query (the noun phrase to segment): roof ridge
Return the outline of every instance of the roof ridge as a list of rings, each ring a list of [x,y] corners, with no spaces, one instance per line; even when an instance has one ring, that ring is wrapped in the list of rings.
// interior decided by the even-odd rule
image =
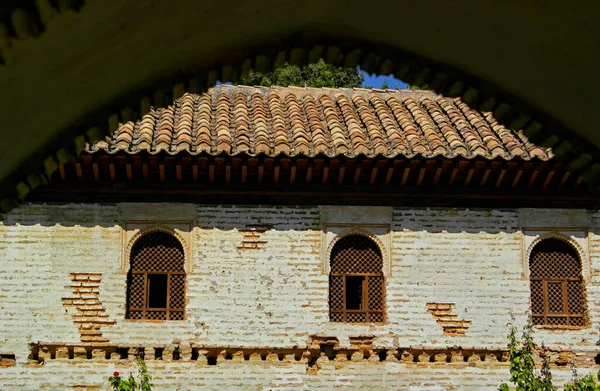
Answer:
[[[207,92],[210,92],[225,89],[233,90],[237,89],[244,90],[263,90],[265,93],[271,90],[280,91],[290,90],[291,91],[322,92],[335,92],[333,91],[349,93],[371,93],[397,95],[403,95],[417,97],[424,96],[422,95],[439,97],[442,96],[431,90],[392,89],[369,88],[361,87],[327,87],[295,86],[282,86],[276,85],[268,86],[252,85],[254,86],[240,84],[238,85],[221,84],[209,88]]]

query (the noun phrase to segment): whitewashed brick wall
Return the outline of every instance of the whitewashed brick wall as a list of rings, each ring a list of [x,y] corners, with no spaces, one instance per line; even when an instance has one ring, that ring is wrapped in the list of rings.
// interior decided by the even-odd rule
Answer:
[[[387,280],[387,323],[383,325],[348,325],[328,323],[328,276],[322,273],[320,208],[314,207],[222,206],[152,204],[70,205],[27,205],[1,217],[0,228],[0,351],[16,354],[17,366],[0,369],[0,389],[100,389],[115,368],[125,372],[127,364],[51,362],[42,367],[28,364],[29,342],[79,342],[79,335],[71,314],[60,299],[70,296],[70,272],[101,273],[100,300],[115,325],[102,327],[102,334],[114,344],[142,344],[189,343],[220,346],[276,347],[306,346],[313,334],[337,335],[342,345],[349,345],[348,336],[375,335],[375,346],[505,348],[510,310],[523,325],[529,302],[529,284],[523,276],[523,227],[586,228],[589,232],[590,279],[587,284],[588,308],[592,327],[581,330],[559,331],[538,330],[535,338],[554,348],[595,352],[600,320],[598,275],[600,267],[599,211],[539,210],[493,210],[393,208],[391,226],[391,275]],[[308,373],[304,364],[230,364],[189,369],[190,363],[151,363],[154,378],[164,389],[219,389],[225,383],[238,385],[230,389],[328,389],[336,382],[347,388],[412,389],[491,389],[509,376],[507,366],[475,368],[460,364],[405,364],[384,362],[378,363],[349,363]],[[122,272],[124,221],[190,220],[194,225],[190,235],[191,271],[188,275],[186,320],[155,323],[125,321],[126,273]],[[426,307],[427,302],[452,302],[459,317],[472,322],[465,336],[446,336]],[[260,238],[267,242],[261,250],[238,250],[244,236],[238,230],[257,224],[270,227]],[[569,379],[569,368],[554,371],[557,379]],[[172,379],[173,374],[186,377],[178,383]]]

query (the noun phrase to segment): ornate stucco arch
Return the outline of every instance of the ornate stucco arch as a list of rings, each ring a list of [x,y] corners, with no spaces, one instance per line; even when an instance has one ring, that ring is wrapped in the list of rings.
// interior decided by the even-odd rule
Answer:
[[[191,263],[188,243],[184,237],[175,229],[167,225],[158,223],[150,225],[139,230],[129,241],[126,245],[124,253],[122,268],[123,272],[129,272],[131,259],[131,251],[138,240],[147,234],[155,232],[163,232],[171,235],[177,239],[181,245],[184,253],[184,269],[186,273],[190,272]]]
[[[544,240],[549,239],[555,239],[563,241],[572,247],[578,255],[581,266],[582,277],[586,280],[590,277],[590,267],[587,253],[577,241],[567,235],[555,230],[552,230],[541,235],[532,241],[526,250],[525,255],[525,262],[526,278],[529,278],[530,274],[530,260],[533,249]]]
[[[360,227],[349,227],[335,236],[328,245],[323,262],[323,269],[325,274],[329,275],[331,268],[331,257],[332,251],[338,241],[345,237],[355,235],[363,236],[371,240],[376,245],[380,252],[382,259],[382,272],[385,277],[389,277],[391,266],[388,251],[382,241],[375,235],[364,228]]]

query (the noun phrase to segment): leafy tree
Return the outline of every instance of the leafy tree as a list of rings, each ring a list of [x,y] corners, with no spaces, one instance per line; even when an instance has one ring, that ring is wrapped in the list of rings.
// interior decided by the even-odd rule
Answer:
[[[413,85],[407,84],[407,88],[411,90],[430,90],[429,86],[427,84],[421,85]]]
[[[300,86],[315,87],[346,88],[361,87],[364,81],[364,77],[359,72],[357,68],[352,69],[350,68],[337,67],[326,63],[322,59],[316,63],[303,66],[291,65],[286,63],[283,67],[271,72],[264,73],[256,72],[251,70],[247,76],[241,78],[239,83],[245,85],[276,86]]]

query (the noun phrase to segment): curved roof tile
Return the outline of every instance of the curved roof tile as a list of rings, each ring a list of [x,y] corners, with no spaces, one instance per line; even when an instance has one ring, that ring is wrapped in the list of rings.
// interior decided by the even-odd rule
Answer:
[[[489,159],[538,159],[546,161],[554,157],[550,149],[537,146],[528,141],[521,131],[513,131],[500,124],[491,113],[473,110],[458,98],[446,98],[429,91],[347,89],[331,89],[279,87],[218,86],[201,95],[186,94],[166,108],[152,109],[138,121],[121,124],[112,136],[87,147],[89,153],[147,153],[229,154],[307,156],[312,157],[318,155],[354,157],[358,155],[392,157],[400,155],[408,157],[421,156],[427,158],[442,156],[449,159],[458,156],[469,158],[479,156]]]

